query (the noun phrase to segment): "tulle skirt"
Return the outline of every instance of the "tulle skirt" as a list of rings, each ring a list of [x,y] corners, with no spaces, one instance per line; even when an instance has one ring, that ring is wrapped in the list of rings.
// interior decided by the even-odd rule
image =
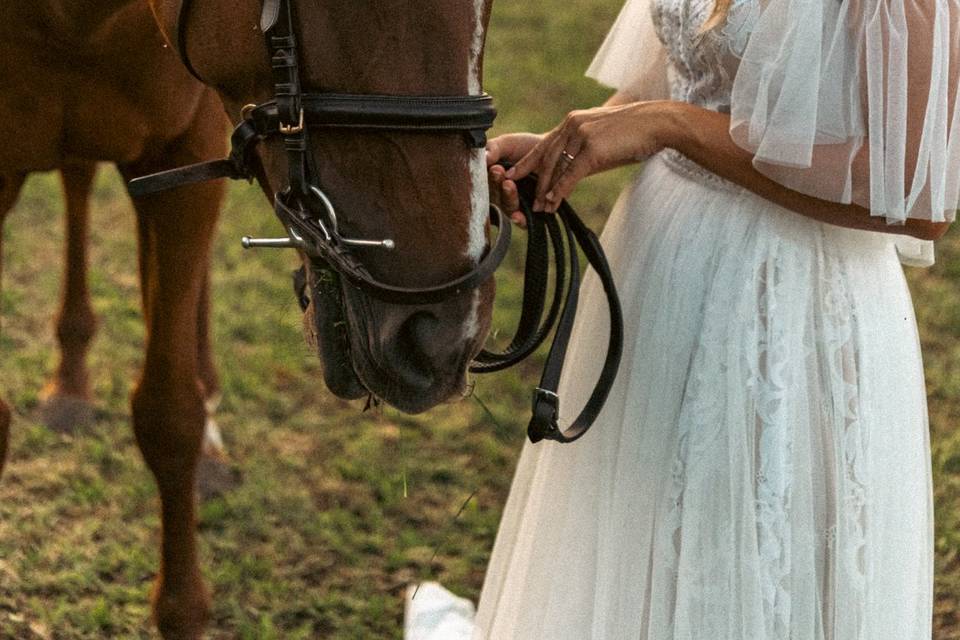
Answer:
[[[602,237],[617,279],[627,325],[624,358],[615,387],[594,428],[576,444],[527,443],[520,459],[480,598],[474,640],[930,640],[933,590],[933,507],[924,379],[913,307],[892,236],[825,225],[792,213],[732,184],[661,154],[649,162],[620,199]],[[560,392],[562,415],[573,416],[591,390],[605,347],[607,322],[600,284],[590,275]]]

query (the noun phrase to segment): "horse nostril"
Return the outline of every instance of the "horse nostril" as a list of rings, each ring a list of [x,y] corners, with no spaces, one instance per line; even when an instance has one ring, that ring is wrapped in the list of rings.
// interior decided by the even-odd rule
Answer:
[[[406,383],[425,388],[433,384],[434,377],[438,369],[445,370],[443,339],[438,334],[440,320],[432,314],[424,311],[418,311],[405,320],[397,333],[394,343],[389,350],[393,366]]]

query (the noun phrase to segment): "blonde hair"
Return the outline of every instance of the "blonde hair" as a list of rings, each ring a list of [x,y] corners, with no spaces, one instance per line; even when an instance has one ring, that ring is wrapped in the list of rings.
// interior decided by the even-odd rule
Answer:
[[[732,0],[716,0],[713,11],[708,19],[704,24],[701,30],[701,33],[705,33],[724,23],[731,8]]]

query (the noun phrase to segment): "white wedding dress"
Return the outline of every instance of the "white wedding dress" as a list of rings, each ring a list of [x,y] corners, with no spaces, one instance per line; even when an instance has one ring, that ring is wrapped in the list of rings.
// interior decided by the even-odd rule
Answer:
[[[900,262],[931,264],[932,243],[827,225],[786,210],[701,168],[673,150],[650,159],[621,196],[601,237],[617,280],[627,324],[623,365],[606,406],[590,432],[576,443],[524,445],[484,583],[472,634],[473,640],[930,640],[933,590],[933,516],[925,389],[914,311]],[[881,40],[911,14],[892,10],[882,28],[855,15],[913,0],[736,0],[726,25],[701,37],[700,28],[712,11],[713,0],[629,0],[588,74],[639,98],[659,97],[662,87],[673,98],[732,114],[734,138],[755,152],[757,169],[794,188],[831,200],[862,203],[892,222],[906,218],[951,219],[956,203],[957,138],[954,127],[955,82],[935,96],[939,76],[892,64],[902,52]],[[561,414],[574,415],[590,393],[605,347],[607,322],[602,290],[592,273],[588,278],[561,389]],[[956,77],[956,3],[923,0],[937,11],[939,41],[914,29],[912,42],[932,50],[947,77]],[[898,137],[894,120],[904,72],[911,75],[911,96],[924,89],[943,112],[909,112],[927,145],[911,145],[916,130]],[[836,34],[862,42],[866,56],[843,61]],[[869,65],[878,49],[890,65],[879,80]],[[408,639],[469,637],[418,634],[408,625]],[[873,120],[881,103],[888,119]],[[844,102],[843,88],[858,99]]]

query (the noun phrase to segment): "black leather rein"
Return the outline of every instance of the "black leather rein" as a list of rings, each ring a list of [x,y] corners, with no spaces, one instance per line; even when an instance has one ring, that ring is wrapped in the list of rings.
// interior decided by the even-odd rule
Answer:
[[[531,443],[546,439],[567,443],[577,440],[591,427],[603,407],[617,375],[622,355],[624,331],[621,305],[607,259],[598,239],[566,201],[561,203],[556,214],[532,212],[538,178],[532,175],[517,182],[521,210],[525,217],[528,235],[522,306],[517,332],[504,352],[496,354],[486,350],[477,355],[470,369],[476,373],[494,372],[513,366],[531,355],[555,327],[554,337],[538,387],[533,391],[532,416],[527,430]],[[578,416],[563,430],[559,423],[559,396],[557,392],[578,307],[581,276],[578,246],[599,278],[607,300],[609,320],[608,344],[603,366],[589,398]],[[544,314],[549,291],[549,249],[553,250],[555,264],[552,301]]]
[[[245,238],[245,246],[295,247],[328,270],[369,295],[393,304],[432,305],[478,287],[491,278],[510,248],[511,224],[497,207],[490,207],[491,224],[498,227],[497,239],[473,270],[438,286],[419,288],[398,287],[374,279],[350,247],[363,246],[393,249],[393,240],[361,240],[345,238],[338,231],[335,207],[316,182],[317,175],[307,142],[311,132],[328,128],[464,134],[468,148],[481,149],[486,146],[486,134],[497,114],[488,94],[469,96],[413,96],[307,93],[301,89],[293,0],[263,0],[261,23],[274,75],[274,98],[259,105],[248,105],[232,135],[230,157],[178,168],[132,180],[127,187],[132,197],[142,197],[165,190],[220,178],[253,179],[262,169],[256,147],[263,139],[279,137],[285,145],[289,170],[288,186],[274,197],[274,210],[287,232],[288,238],[253,241]],[[535,391],[528,434],[532,442],[549,439],[567,443],[579,438],[589,429],[606,400],[620,363],[623,338],[622,313],[613,280],[599,241],[565,201],[556,216],[531,212],[535,181],[529,177],[518,184],[529,235],[524,285],[524,303],[516,335],[504,353],[480,352],[470,369],[481,374],[510,367],[532,354],[556,326],[556,331],[539,386]],[[557,387],[578,304],[580,269],[577,245],[598,274],[608,299],[611,329],[605,364],[592,394],[581,413],[565,431],[558,424],[559,401]],[[187,54],[186,37],[191,0],[184,0],[176,28],[180,54],[191,73],[200,79]],[[556,265],[552,301],[545,315],[551,247]]]

